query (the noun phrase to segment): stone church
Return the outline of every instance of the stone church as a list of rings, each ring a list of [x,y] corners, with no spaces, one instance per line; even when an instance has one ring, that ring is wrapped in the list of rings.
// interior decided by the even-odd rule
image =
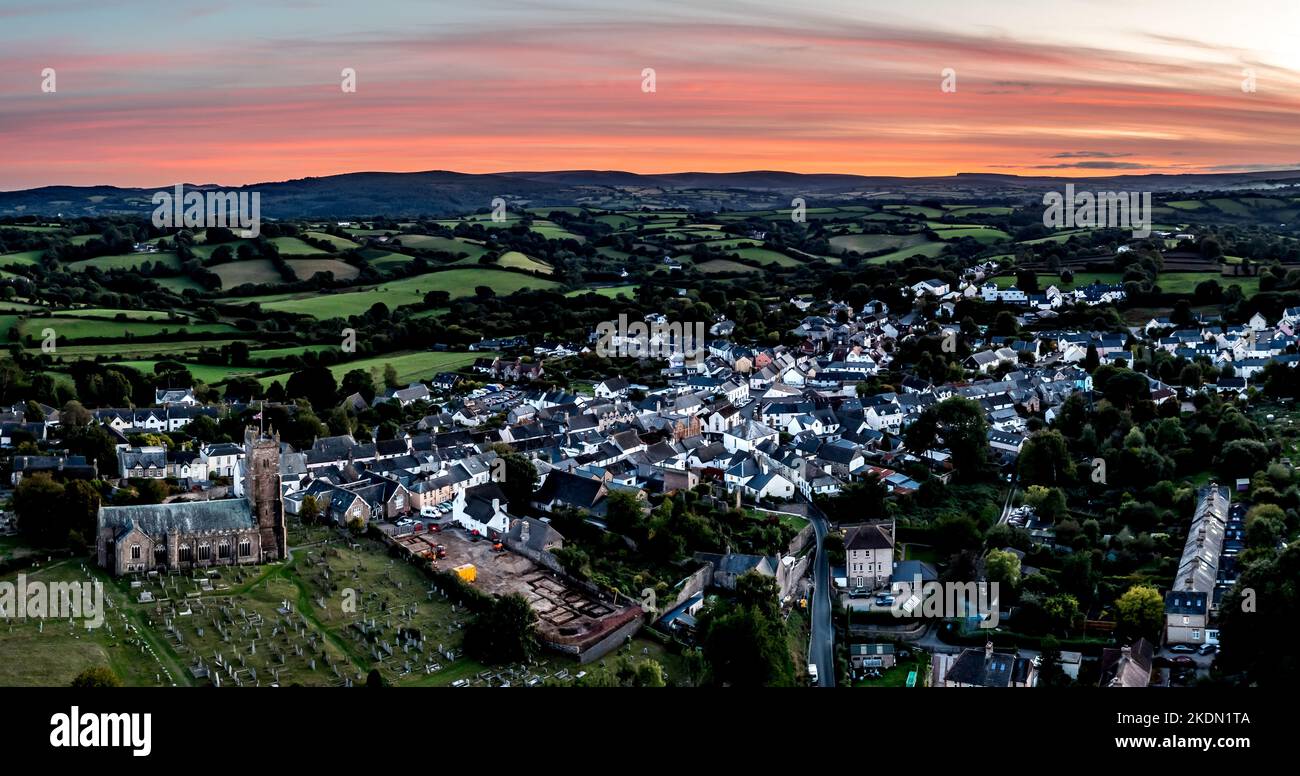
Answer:
[[[180,502],[152,505],[102,506],[98,513],[96,541],[99,565],[117,575],[152,571],[184,570],[238,564],[258,564],[285,558],[287,539],[279,476],[280,444],[278,434],[264,437],[251,428],[245,433],[246,476],[243,498]]]

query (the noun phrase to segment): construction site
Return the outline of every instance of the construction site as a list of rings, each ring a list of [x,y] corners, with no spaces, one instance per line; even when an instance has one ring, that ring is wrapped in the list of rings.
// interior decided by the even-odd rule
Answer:
[[[508,549],[499,543],[467,535],[459,529],[446,528],[390,538],[391,542],[436,570],[455,573],[467,583],[489,595],[502,596],[517,593],[524,597],[538,618],[538,634],[547,647],[572,656],[584,663],[597,659],[618,646],[637,631],[642,623],[643,611],[637,604],[603,594]]]

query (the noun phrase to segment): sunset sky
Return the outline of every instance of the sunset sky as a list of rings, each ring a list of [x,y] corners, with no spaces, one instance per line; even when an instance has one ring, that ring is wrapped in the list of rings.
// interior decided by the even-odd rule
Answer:
[[[1292,0],[1072,0],[780,1],[478,0],[459,2],[260,0],[253,2],[7,0],[0,7],[0,191],[56,184],[162,187],[178,181],[231,185],[356,171],[614,169],[642,172],[778,170],[897,175],[940,175],[978,171],[1079,176],[1125,172],[1202,172],[1300,168],[1300,4]],[[42,93],[42,69],[55,68],[57,92]],[[357,71],[356,93],[339,88],[344,67]],[[957,92],[940,90],[944,68],[956,71]],[[642,92],[642,69],[656,70],[656,92]],[[1255,75],[1256,92],[1242,91],[1246,68]]]

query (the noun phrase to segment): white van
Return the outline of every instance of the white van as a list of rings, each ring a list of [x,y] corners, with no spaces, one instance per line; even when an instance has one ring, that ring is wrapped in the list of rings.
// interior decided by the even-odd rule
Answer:
[[[815,663],[808,663],[807,670],[810,684],[816,684],[818,681],[818,669]]]

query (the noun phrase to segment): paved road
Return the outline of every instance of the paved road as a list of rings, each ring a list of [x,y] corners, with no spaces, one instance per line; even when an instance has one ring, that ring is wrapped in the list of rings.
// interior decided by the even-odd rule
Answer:
[[[1006,500],[999,519],[998,523],[1003,524],[1008,521],[1014,502],[1014,498],[1017,485],[1017,478],[1013,477]]]
[[[814,528],[816,540],[816,557],[814,571],[814,593],[812,605],[811,640],[809,658],[818,668],[818,687],[835,687],[834,637],[831,613],[830,578],[831,574],[828,557],[822,546],[827,532],[827,521],[821,511],[809,502],[806,507],[806,513]]]

